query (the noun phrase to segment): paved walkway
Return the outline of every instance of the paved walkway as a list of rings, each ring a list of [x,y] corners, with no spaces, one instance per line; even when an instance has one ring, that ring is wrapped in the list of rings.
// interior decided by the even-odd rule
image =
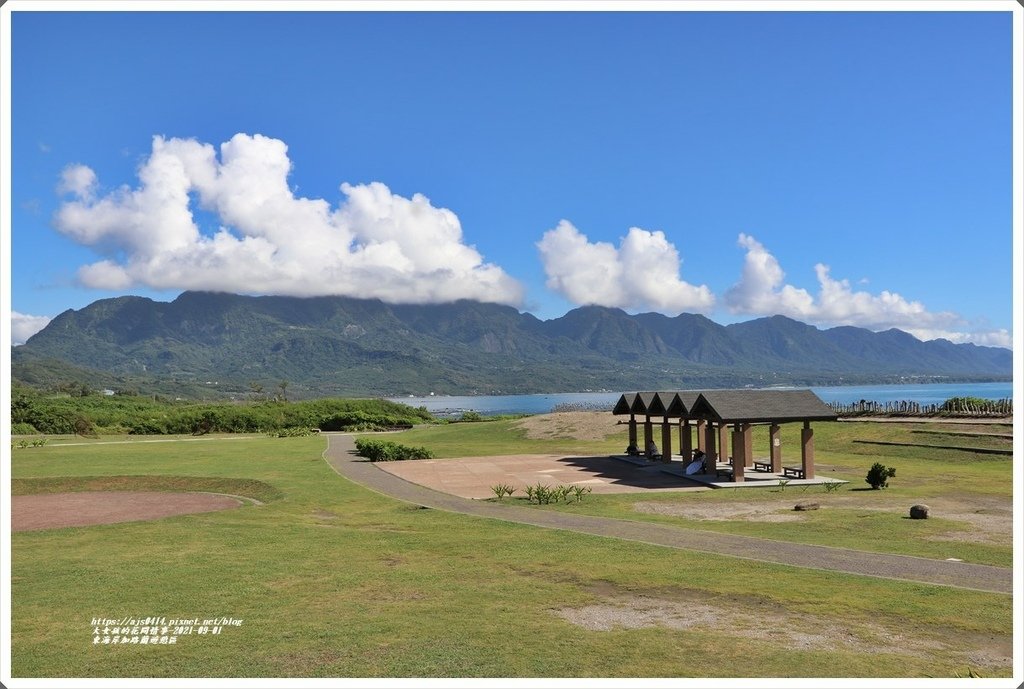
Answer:
[[[406,481],[443,493],[466,498],[485,499],[495,497],[491,487],[500,484],[510,485],[522,493],[525,487],[531,485],[577,485],[589,487],[596,494],[636,492],[641,489],[654,492],[677,491],[706,491],[711,489],[676,474],[665,472],[670,466],[659,462],[640,467],[611,457],[585,457],[558,455],[507,455],[497,456],[392,462],[381,462],[376,467]],[[679,473],[682,474],[681,462],[677,462]]]
[[[345,434],[326,434],[328,442],[324,457],[335,471],[349,480],[390,497],[435,509],[537,526],[634,541],[668,547],[712,553],[786,565],[1009,594],[1013,592],[1012,570],[1008,568],[794,543],[705,531],[677,528],[665,525],[553,511],[471,500],[435,491],[399,478],[356,456],[353,437]]]

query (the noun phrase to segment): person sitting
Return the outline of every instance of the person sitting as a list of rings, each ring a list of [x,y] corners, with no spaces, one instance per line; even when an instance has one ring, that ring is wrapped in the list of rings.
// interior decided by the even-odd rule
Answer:
[[[636,456],[640,455],[640,451],[635,441],[631,441],[626,450],[626,454],[630,456]]]
[[[657,446],[653,440],[648,442],[647,449],[646,453],[648,458],[658,458],[661,456],[658,450]]]
[[[693,461],[701,461],[701,473],[706,473],[707,471],[706,455],[702,450],[696,449],[693,453]]]

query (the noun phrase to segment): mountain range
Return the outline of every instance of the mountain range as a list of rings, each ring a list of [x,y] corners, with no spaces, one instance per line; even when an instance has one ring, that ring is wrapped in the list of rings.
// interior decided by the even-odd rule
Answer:
[[[207,292],[185,292],[169,303],[133,296],[99,300],[81,309],[64,311],[24,345],[12,348],[13,379],[39,388],[72,378],[94,386],[187,395],[236,396],[286,381],[290,396],[445,394],[506,394],[551,392],[784,385],[820,385],[983,380],[1009,380],[1012,373],[1012,353],[1007,349],[938,340],[923,342],[898,329],[877,332],[846,326],[823,330],[780,315],[722,326],[701,315],[629,314],[617,309],[586,305],[546,322],[507,306],[467,301],[433,305],[401,305],[344,297],[257,297]]]

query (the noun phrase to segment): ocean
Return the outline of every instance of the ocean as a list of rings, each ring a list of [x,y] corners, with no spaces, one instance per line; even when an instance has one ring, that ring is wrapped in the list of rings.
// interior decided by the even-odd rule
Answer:
[[[434,395],[415,397],[395,397],[389,399],[415,407],[424,407],[430,412],[441,415],[474,411],[487,416],[503,414],[537,414],[551,412],[557,405],[576,404],[590,408],[606,406],[610,409],[623,392],[591,392],[587,393],[560,393],[525,395],[467,396],[450,396]],[[906,400],[924,405],[939,404],[952,397],[963,396],[997,400],[1013,397],[1013,382],[984,383],[901,384],[895,385],[809,387],[825,402],[851,403],[863,400],[881,403]]]

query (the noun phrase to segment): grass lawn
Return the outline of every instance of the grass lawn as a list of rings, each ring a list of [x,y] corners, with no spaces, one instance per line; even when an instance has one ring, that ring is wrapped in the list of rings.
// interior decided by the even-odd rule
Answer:
[[[973,670],[987,677],[1010,676],[1011,596],[802,569],[523,526],[418,508],[369,492],[337,476],[321,457],[325,439],[251,437],[225,442],[214,439],[177,443],[113,443],[15,449],[11,455],[14,479],[52,479],[46,482],[21,482],[19,491],[67,489],[101,477],[150,477],[151,485],[171,489],[215,479],[256,491],[263,484],[280,493],[264,505],[142,522],[12,534],[12,676],[19,677],[580,677],[952,676]],[[244,621],[216,636],[183,635],[174,646],[94,646],[92,618],[124,616],[182,618],[235,617]],[[468,455],[515,441],[511,421],[414,430],[400,441],[451,454],[461,439]],[[1002,495],[997,462],[945,462],[990,495]],[[900,469],[890,491],[905,490],[916,500],[931,490],[922,465],[892,461]],[[517,444],[515,452],[578,453],[603,444],[565,439]],[[826,460],[853,471],[868,456],[840,453]],[[582,508],[615,511],[615,504],[588,496]],[[110,481],[136,487],[145,480],[116,478]]]
[[[1011,447],[1008,440],[916,433],[924,424],[846,423],[814,423],[817,476],[850,482],[832,493],[821,486],[796,486],[761,489],[719,489],[707,492],[588,495],[582,502],[538,507],[732,533],[783,540],[942,559],[951,558],[1006,567],[1012,564],[1012,528],[1007,518],[1012,496],[1012,457],[955,450],[862,444],[857,440],[936,443],[964,447]],[[443,457],[539,452],[545,441],[528,439],[516,421],[418,429],[399,436],[401,441],[425,446]],[[601,441],[556,440],[547,445],[567,454],[621,453],[626,431],[612,427],[613,432]],[[898,468],[887,489],[873,491],[863,479],[874,462]],[[799,424],[782,426],[782,445],[785,464],[799,464]],[[928,520],[909,520],[909,506],[918,503],[932,504],[933,516]],[[767,429],[757,428],[754,434],[754,457],[768,455]],[[981,424],[948,428],[952,434],[963,431],[1006,432],[1004,427]],[[820,502],[820,510],[794,513],[796,502]],[[524,505],[528,504],[521,490],[514,499]],[[940,424],[930,424],[928,429],[943,430]]]
[[[621,430],[622,437],[613,434],[606,439],[596,440],[581,440],[568,437],[532,438],[521,428],[522,420],[514,419],[417,427],[411,430],[394,434],[388,438],[405,445],[425,446],[441,458],[519,454],[579,454],[584,455],[622,452],[626,444],[625,426]]]

